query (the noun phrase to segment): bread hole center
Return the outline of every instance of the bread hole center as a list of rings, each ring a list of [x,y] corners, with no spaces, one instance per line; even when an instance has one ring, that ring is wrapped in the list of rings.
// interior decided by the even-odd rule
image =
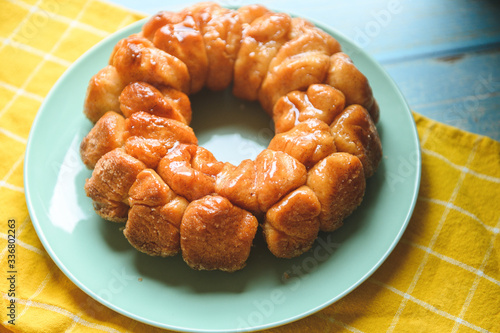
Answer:
[[[258,102],[250,102],[239,99],[232,95],[231,87],[221,92],[215,92],[204,90],[197,94],[190,97],[193,118],[190,125],[193,129],[198,139],[198,144],[213,153],[217,160],[231,163],[235,165],[246,159],[255,159],[258,154],[267,147],[274,135],[274,123],[267,113],[263,110]]]

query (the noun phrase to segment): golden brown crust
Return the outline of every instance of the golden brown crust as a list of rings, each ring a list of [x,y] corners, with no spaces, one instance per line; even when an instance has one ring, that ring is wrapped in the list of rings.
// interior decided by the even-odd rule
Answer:
[[[191,103],[188,96],[182,92],[176,89],[170,87],[166,87],[162,86],[163,87],[159,87],[159,91],[163,94],[164,99],[169,103],[173,105],[171,106],[178,111],[184,119],[184,123],[188,125],[190,124],[192,117]]]
[[[138,250],[151,256],[160,256],[164,257],[174,255],[178,253],[180,249],[180,234],[178,229],[173,226],[167,215],[162,212],[161,207],[152,207],[138,204],[133,206],[129,212],[126,226],[123,232],[129,243]]]
[[[265,14],[269,13],[269,11],[265,6],[258,4],[253,4],[251,5],[246,5],[241,7],[237,9],[237,12],[240,18],[240,20],[242,24],[242,31],[244,31],[253,21],[262,16]]]
[[[145,82],[133,82],[126,86],[120,94],[120,109],[125,117],[130,117],[133,113],[141,111],[147,112],[159,117],[167,118],[179,121],[189,125],[188,119],[184,117],[184,114],[191,114],[191,104],[187,95],[177,90],[170,88],[165,88],[160,91],[153,86]]]
[[[333,122],[334,118],[343,111],[345,104],[345,99],[343,93],[336,89],[328,85],[322,84],[314,84],[309,86],[305,92],[296,90],[289,93],[278,100],[273,109],[273,119],[275,123],[275,132],[280,133],[285,132],[293,128],[295,125],[308,119],[317,119],[322,121],[329,125]]]
[[[294,90],[306,90],[310,85],[315,84],[323,83],[326,78],[329,66],[331,55],[340,51],[340,44],[331,36],[314,27],[304,19],[292,19],[292,27],[289,41],[282,46],[269,65],[269,70],[261,86],[259,93],[259,100],[263,108],[271,115],[275,104],[281,97]]]
[[[273,151],[269,149],[266,149],[255,158],[256,181],[257,199],[259,205],[260,211],[265,212],[285,195],[297,188],[305,183],[307,172],[305,166],[295,159],[286,153]]]
[[[181,22],[185,18],[185,14],[181,12],[160,11],[155,15],[148,20],[144,25],[142,29],[142,33],[144,37],[153,42],[154,35],[158,29],[168,24],[175,24]]]
[[[197,144],[197,139],[192,128],[181,122],[174,120],[155,116],[143,111],[133,113],[130,117],[125,120],[125,138],[136,136],[148,139],[155,139],[165,141],[171,141],[189,144]]]
[[[234,204],[249,211],[255,215],[259,215],[261,213],[257,199],[257,192],[256,175],[255,162],[251,160],[244,160],[236,167],[230,163],[226,163],[216,179],[215,191],[219,194],[229,199]]]
[[[172,140],[161,140],[155,139],[145,138],[138,136],[133,136],[128,138],[127,139],[123,147],[126,153],[139,160],[144,163],[147,167],[152,169],[156,169],[161,159],[167,154],[168,150],[174,146],[176,142]]]
[[[346,105],[357,104],[361,105],[367,109],[374,122],[377,123],[379,118],[379,110],[378,105],[373,96],[372,90],[367,79],[356,67],[349,56],[345,53],[339,52],[340,53],[333,54],[330,59],[330,66],[326,80],[326,83],[338,89],[344,93],[346,100]]]
[[[145,169],[138,174],[135,181],[129,190],[129,203],[131,206],[136,205],[143,205],[152,207],[165,205],[176,197],[176,195],[153,169]]]
[[[215,3],[202,3],[187,8],[185,12],[189,13],[197,23],[204,40],[206,54],[208,59],[208,69],[207,78],[205,84],[208,89],[216,91],[222,90],[228,87],[232,80],[234,64],[240,46],[242,30],[242,26],[238,14],[234,11],[224,8]]]
[[[115,48],[114,52],[111,59],[111,63],[116,69],[122,81],[128,83],[139,81],[143,81],[155,85],[160,85],[169,86],[185,93],[189,92],[190,79],[187,67],[181,60],[153,46],[155,45],[145,38],[137,35],[133,35],[120,41]]]
[[[283,258],[290,258],[295,257],[309,250],[317,236],[320,227],[318,216],[321,211],[321,206],[319,200],[311,189],[307,186],[303,186],[290,193],[267,211],[263,227],[265,236],[269,249],[275,256]]]
[[[121,78],[114,66],[108,65],[91,78],[87,90],[84,105],[84,113],[88,119],[95,123],[108,111],[114,111],[120,113],[119,96],[126,84]]]
[[[102,156],[97,163],[90,179],[86,180],[85,189],[86,193],[93,201],[95,211],[103,218],[111,221],[120,222],[126,221],[128,208],[128,192],[130,188],[135,181],[137,176],[146,167],[143,163],[127,154],[122,149],[118,148]]]
[[[176,57],[186,64],[190,77],[190,93],[193,94],[201,90],[207,80],[208,70],[208,58],[205,46],[204,38],[199,29],[199,25],[190,15],[186,15],[182,21],[174,23],[168,23],[155,31],[153,41],[156,47]]]
[[[275,151],[266,149],[256,157],[255,161],[249,160],[244,160],[236,167],[228,163],[224,167],[217,177],[216,185],[215,189],[217,193],[228,198],[231,202],[259,216],[264,213],[284,196],[305,183],[307,172],[305,166],[291,156],[280,151]]]
[[[335,143],[338,151],[351,153],[359,158],[363,165],[366,178],[371,177],[377,169],[382,157],[382,148],[380,139],[375,125],[372,119],[366,110],[361,105],[351,105],[344,110],[335,120],[332,124],[331,128]]]
[[[136,180],[129,191],[131,208],[128,214],[128,219],[124,230],[124,234],[132,246],[140,251],[153,256],[169,256],[177,254],[180,249],[180,234],[179,229],[182,216],[188,203],[185,199],[176,195],[164,182],[154,170],[146,169],[139,173]]]
[[[89,169],[93,169],[100,158],[107,153],[122,146],[124,142],[123,138],[125,125],[125,121],[122,116],[112,111],[110,111],[100,118],[88,134],[83,139],[80,146],[80,152],[82,160]]]
[[[191,108],[189,98],[183,93],[177,90],[170,88],[164,88],[160,91],[150,84],[143,82],[133,82],[125,87],[121,93],[119,99],[121,111],[125,117],[130,117],[134,112],[144,111],[156,116],[163,117],[179,121],[188,125],[191,118]],[[187,120],[185,115],[188,115]]]
[[[250,213],[233,205],[226,198],[219,196],[206,196],[189,204],[182,219],[181,226],[181,246],[183,259],[191,268],[202,270],[219,270],[232,272],[243,268],[249,255],[252,244],[258,225],[257,219]]]
[[[363,167],[360,161],[356,156],[346,153],[334,153],[318,163],[308,172],[307,185],[313,190],[321,204],[321,212],[319,216],[320,222],[320,229],[323,231],[333,231],[342,225],[342,221],[354,211],[361,203],[364,195],[366,184]]]
[[[217,173],[222,168],[223,164],[217,161],[213,155],[204,148],[194,145],[189,145],[179,144],[171,149],[162,159],[159,164],[157,169],[159,174],[165,181],[175,192],[191,201],[195,200],[207,195],[215,192],[215,181]]]
[[[234,71],[233,94],[237,97],[249,100],[256,100],[258,97],[258,92],[267,73],[270,62],[278,52],[281,46],[288,40],[288,36],[291,26],[291,16],[281,13],[267,13],[253,21],[245,30],[243,35],[240,49],[234,67]]]
[[[327,124],[315,118],[312,118],[300,123],[287,132],[277,134],[270,142],[268,149],[284,152],[293,157],[306,166],[306,168],[310,168],[322,159],[337,151],[334,143],[334,138],[331,133],[330,128]]]

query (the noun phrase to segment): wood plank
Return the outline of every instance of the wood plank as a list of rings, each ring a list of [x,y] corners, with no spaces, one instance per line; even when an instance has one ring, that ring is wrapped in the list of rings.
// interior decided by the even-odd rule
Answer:
[[[337,2],[339,1],[316,1],[291,2],[290,10],[294,10],[303,15],[311,17],[334,27],[355,41],[382,63],[386,63],[425,56],[442,56],[460,52],[500,46],[500,2],[495,1],[445,0],[428,0],[414,1],[392,0],[366,0]]]
[[[458,57],[419,59],[391,64],[385,64],[385,68],[393,78],[404,94],[410,106],[413,110],[436,120],[456,126],[466,130],[490,136],[496,140],[500,140],[500,66],[500,50],[495,51],[474,53]]]

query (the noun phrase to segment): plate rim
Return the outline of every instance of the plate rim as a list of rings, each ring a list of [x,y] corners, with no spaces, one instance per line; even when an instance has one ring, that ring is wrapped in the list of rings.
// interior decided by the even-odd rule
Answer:
[[[110,40],[127,30],[132,30],[143,25],[151,16],[148,16],[112,33],[94,45],[72,63],[58,79],[44,99],[38,110],[34,120],[31,126],[25,150],[25,159],[23,167],[23,174],[25,198],[30,218],[38,237],[51,259],[62,272],[81,290],[98,302],[115,311],[130,318],[152,326],[186,332],[232,332],[232,329],[215,330],[211,329],[195,329],[187,327],[181,327],[155,321],[130,312],[101,297],[78,279],[62,261],[52,247],[46,236],[39,220],[38,214],[35,210],[30,189],[31,180],[29,173],[32,146],[34,145],[36,129],[41,121],[47,103],[57,91],[62,83],[81,62]],[[403,103],[405,108],[404,113],[411,127],[411,137],[415,143],[415,147],[417,155],[415,165],[416,169],[415,176],[412,183],[413,189],[410,206],[396,236],[382,256],[378,260],[368,271],[348,288],[334,297],[308,310],[281,320],[237,330],[244,332],[273,328],[299,320],[319,311],[343,298],[364,282],[384,263],[395,248],[408,226],[416,205],[421,181],[422,158],[421,147],[417,127],[410,108],[403,94],[388,73],[375,59],[352,40],[332,26],[306,16],[300,15],[300,17],[308,20],[329,34],[333,34],[349,42],[357,52],[362,53],[378,70]],[[269,9],[276,12],[283,12],[295,17],[299,16],[284,10]],[[239,8],[236,6],[226,6],[230,8]]]

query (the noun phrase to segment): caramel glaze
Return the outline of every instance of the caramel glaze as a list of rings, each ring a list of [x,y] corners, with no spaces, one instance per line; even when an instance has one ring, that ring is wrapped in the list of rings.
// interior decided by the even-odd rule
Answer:
[[[209,1],[193,5],[179,12],[160,12],[147,22],[140,33],[121,39],[114,48],[108,64],[90,80],[83,112],[95,125],[81,143],[82,161],[94,172],[84,187],[97,213],[107,220],[125,223],[124,235],[137,250],[153,256],[170,256],[181,252],[184,260],[192,269],[235,271],[244,267],[260,222],[270,252],[279,258],[292,258],[310,250],[320,230],[328,232],[338,229],[362,201],[366,186],[366,179],[374,174],[382,157],[382,149],[376,126],[379,116],[379,109],[367,79],[355,66],[334,38],[304,19],[270,11],[262,5],[248,5],[232,11]],[[251,101],[258,100],[274,121],[276,134],[267,148],[253,160],[244,160],[238,166],[218,161],[209,151],[197,145],[197,138],[189,126],[192,114],[189,96],[205,87],[214,91],[226,89],[231,83],[234,96]]]

